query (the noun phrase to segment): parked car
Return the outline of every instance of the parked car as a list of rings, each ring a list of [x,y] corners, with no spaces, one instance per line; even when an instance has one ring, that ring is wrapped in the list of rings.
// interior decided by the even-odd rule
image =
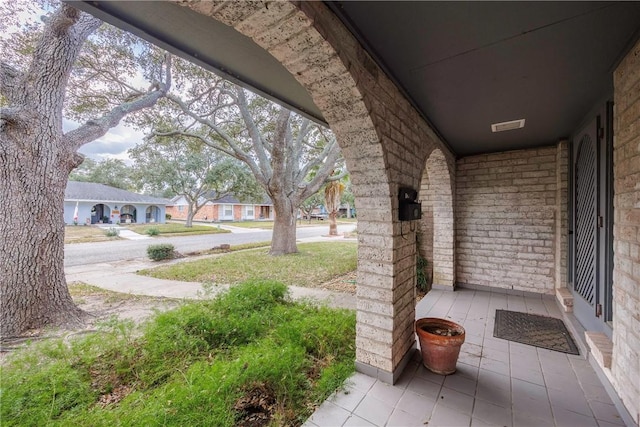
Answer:
[[[313,213],[309,215],[305,215],[304,219],[314,219],[323,220],[328,219],[328,214],[324,213]]]

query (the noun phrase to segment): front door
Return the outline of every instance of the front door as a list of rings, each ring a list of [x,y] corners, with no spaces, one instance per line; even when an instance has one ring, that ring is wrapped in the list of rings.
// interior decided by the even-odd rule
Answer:
[[[574,297],[574,314],[586,330],[599,331],[611,336],[610,321],[612,317],[611,308],[611,293],[612,285],[610,255],[612,244],[610,207],[612,198],[611,186],[611,142],[608,109],[599,115],[576,135],[573,141],[572,157],[573,171],[572,224],[573,225],[571,258],[571,279]]]

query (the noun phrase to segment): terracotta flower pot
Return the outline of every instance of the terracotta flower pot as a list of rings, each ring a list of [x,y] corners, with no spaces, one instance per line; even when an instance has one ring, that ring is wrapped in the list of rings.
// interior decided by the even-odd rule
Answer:
[[[415,321],[415,329],[419,339],[424,366],[432,372],[443,375],[448,375],[454,373],[461,346],[465,340],[465,331],[462,326],[448,320],[437,318],[422,318]]]

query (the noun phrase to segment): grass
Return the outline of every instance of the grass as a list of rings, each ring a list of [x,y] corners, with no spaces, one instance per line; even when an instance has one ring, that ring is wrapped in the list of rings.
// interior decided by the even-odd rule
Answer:
[[[117,240],[120,238],[116,236],[111,237],[107,236],[104,229],[94,226],[76,225],[67,225],[65,228],[65,234],[64,243],[69,244],[95,242]]]
[[[291,302],[286,295],[286,287],[280,283],[255,281],[239,285],[212,300],[187,303],[177,309],[156,315],[137,332],[131,323],[112,321],[105,323],[99,332],[79,338],[38,343],[9,356],[2,366],[2,398],[0,402],[0,418],[5,426],[41,425],[142,426],[169,426],[300,425],[318,405],[352,373],[354,368],[355,317],[354,312]]]
[[[154,234],[157,229],[157,235],[166,236],[190,235],[209,234],[228,233],[230,231],[214,227],[199,225],[194,225],[189,228],[185,227],[183,223],[167,223],[163,224],[157,223],[151,223],[149,224],[134,224],[126,225],[126,228],[139,234],[145,235],[149,235],[149,231],[151,229]]]
[[[228,225],[245,228],[273,229],[274,223],[273,221],[241,221],[237,222],[232,222],[228,223]],[[328,228],[329,224],[328,220],[324,220],[312,219],[311,221],[302,219],[297,220],[297,227],[304,227],[324,225]],[[358,221],[354,218],[349,219],[345,218],[341,218],[337,220],[338,225],[342,223],[349,224],[354,224]]]
[[[201,282],[211,282],[223,284],[234,284],[249,280],[253,280],[261,278],[278,281],[289,285],[311,287],[316,287],[327,281],[356,269],[357,265],[357,246],[355,242],[319,242],[298,244],[299,253],[284,256],[274,257],[268,255],[267,251],[258,249],[232,253],[212,258],[202,259],[195,261],[179,263],[146,270],[140,270],[139,274],[164,279]]]
[[[239,221],[237,222],[232,222],[228,223],[228,225],[236,227],[248,228],[253,229],[257,228],[262,229],[273,229],[274,221]]]
[[[223,249],[219,247],[213,247],[215,248],[199,251],[195,251],[184,254],[190,256],[209,255],[220,254],[225,253],[259,248],[270,247],[272,241],[263,241],[261,242],[251,242],[247,243],[230,245],[228,249]]]

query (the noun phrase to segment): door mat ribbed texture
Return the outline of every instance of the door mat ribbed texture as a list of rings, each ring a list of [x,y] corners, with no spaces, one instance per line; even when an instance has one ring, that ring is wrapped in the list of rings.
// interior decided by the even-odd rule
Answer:
[[[493,333],[494,337],[565,353],[578,355],[579,351],[569,332],[561,319],[550,317],[530,314],[505,310],[496,310],[495,324]]]

